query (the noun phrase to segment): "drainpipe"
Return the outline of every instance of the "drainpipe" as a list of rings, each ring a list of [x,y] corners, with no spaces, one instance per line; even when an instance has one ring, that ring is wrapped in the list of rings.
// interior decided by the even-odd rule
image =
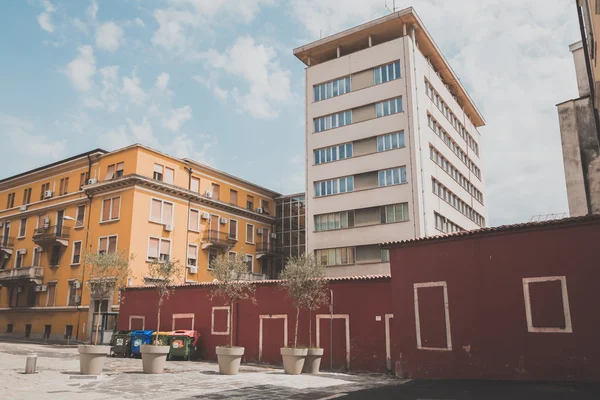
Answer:
[[[187,283],[187,266],[189,242],[189,228],[190,227],[186,228],[186,241],[185,254],[184,275],[184,283]],[[191,191],[191,186],[193,169],[190,167],[184,167],[184,168],[188,173],[189,175],[188,190]],[[191,207],[191,197],[188,197],[188,225],[189,223],[189,218]],[[198,263],[198,256],[197,258],[197,265]]]

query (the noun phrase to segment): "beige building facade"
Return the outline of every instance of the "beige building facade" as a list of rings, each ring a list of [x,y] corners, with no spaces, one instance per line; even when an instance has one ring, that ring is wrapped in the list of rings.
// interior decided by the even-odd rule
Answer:
[[[413,9],[409,8],[295,49],[294,53],[306,66],[306,165],[307,251],[314,253],[319,261],[326,265],[330,276],[389,273],[389,254],[379,248],[379,243],[485,227],[487,222],[484,179],[481,170],[481,136],[477,128],[484,125],[484,120]]]

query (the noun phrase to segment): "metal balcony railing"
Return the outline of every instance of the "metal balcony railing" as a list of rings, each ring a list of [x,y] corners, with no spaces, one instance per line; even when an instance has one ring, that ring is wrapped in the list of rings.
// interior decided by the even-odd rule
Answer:
[[[61,242],[69,240],[70,236],[70,227],[62,225],[56,225],[47,227],[35,228],[33,236],[33,241],[37,244],[42,244],[52,242]]]
[[[15,268],[0,270],[0,281],[4,281],[31,280],[43,279],[43,268],[39,267],[23,267],[19,268]]]
[[[237,238],[233,238],[229,236],[229,233],[225,231],[208,230],[204,232],[203,239],[205,243],[209,243],[216,247],[230,247],[234,245],[238,241]]]
[[[274,241],[268,241],[264,242],[260,242],[256,244],[256,252],[259,254],[274,254],[278,253],[282,250],[281,249],[276,247]]]
[[[4,248],[11,249],[14,247],[14,237],[0,235],[0,249]]]

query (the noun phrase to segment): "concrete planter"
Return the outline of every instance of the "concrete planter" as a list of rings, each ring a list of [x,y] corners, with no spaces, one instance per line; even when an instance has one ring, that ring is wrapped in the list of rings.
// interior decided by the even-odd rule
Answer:
[[[238,373],[241,359],[244,354],[244,347],[216,347],[216,353],[218,358],[219,372],[222,375],[235,375]]]
[[[162,346],[146,345],[142,345],[140,349],[142,357],[143,374],[162,374],[164,369],[166,359],[170,349],[170,346]]]
[[[96,345],[78,345],[78,351],[80,355],[80,373],[86,375],[101,375],[105,359],[110,350],[110,346]]]
[[[321,348],[309,348],[302,372],[312,374],[318,374],[319,372],[321,360],[324,350]]]
[[[298,375],[302,373],[303,368],[308,349],[291,348],[287,348],[283,347],[285,348],[281,348],[281,353],[283,361],[284,370],[286,374],[294,375]]]

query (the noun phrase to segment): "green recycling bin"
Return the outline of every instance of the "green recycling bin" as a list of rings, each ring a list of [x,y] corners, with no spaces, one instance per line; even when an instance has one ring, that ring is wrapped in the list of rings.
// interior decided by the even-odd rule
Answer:
[[[127,330],[121,330],[114,333],[111,339],[111,352],[113,356],[118,356],[127,357],[131,356],[131,331]]]
[[[189,360],[196,356],[200,334],[194,330],[177,330],[170,333],[170,350],[168,358],[170,360],[175,357],[182,358],[185,360]]]
[[[154,332],[151,337],[150,344],[155,344],[158,336],[159,345],[163,345],[166,346],[170,344],[170,336],[172,332],[173,331],[161,331],[159,332]]]

